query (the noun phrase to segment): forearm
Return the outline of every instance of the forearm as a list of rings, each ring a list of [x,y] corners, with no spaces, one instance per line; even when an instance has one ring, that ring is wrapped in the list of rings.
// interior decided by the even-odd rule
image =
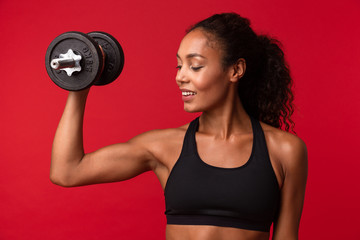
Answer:
[[[84,155],[83,138],[83,121],[86,101],[89,90],[86,90],[78,92],[69,92],[65,108],[56,132],[53,143],[51,161],[50,177],[53,182],[57,184],[66,186],[70,180],[72,172],[80,162]]]

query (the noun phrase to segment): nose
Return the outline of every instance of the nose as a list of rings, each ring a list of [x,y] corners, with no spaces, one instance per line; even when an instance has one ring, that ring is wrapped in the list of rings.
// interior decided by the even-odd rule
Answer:
[[[181,67],[180,69],[178,69],[176,76],[176,81],[178,85],[178,86],[182,85],[182,83],[188,82],[185,72]]]

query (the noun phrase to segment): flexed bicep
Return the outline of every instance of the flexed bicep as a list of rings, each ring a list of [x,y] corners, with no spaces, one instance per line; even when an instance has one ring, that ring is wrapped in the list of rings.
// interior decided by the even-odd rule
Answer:
[[[63,181],[63,186],[77,186],[101,183],[123,181],[134,177],[144,172],[152,170],[156,161],[153,155],[143,146],[132,143],[119,143],[113,145],[107,146],[91,153],[85,154],[79,163],[68,169],[68,173]]]

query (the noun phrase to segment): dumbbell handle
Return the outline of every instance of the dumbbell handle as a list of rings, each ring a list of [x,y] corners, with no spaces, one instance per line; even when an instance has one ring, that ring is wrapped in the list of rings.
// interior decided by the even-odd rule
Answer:
[[[56,70],[67,68],[71,68],[75,67],[75,60],[72,58],[56,58],[58,59],[53,59],[51,62],[51,67]]]

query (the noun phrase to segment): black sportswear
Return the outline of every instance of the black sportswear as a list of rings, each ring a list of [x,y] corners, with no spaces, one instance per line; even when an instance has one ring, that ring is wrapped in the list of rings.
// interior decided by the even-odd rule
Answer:
[[[182,150],[179,158],[171,171],[164,191],[166,207],[166,212],[167,224],[188,225],[209,225],[238,228],[268,232],[277,214],[280,194],[279,187],[269,156],[263,131],[258,120],[250,117],[253,131],[253,143],[251,155],[249,159],[244,165],[234,168],[223,168],[210,165],[201,160],[198,154],[196,144],[195,135],[199,125],[199,117],[191,122],[185,135]]]

